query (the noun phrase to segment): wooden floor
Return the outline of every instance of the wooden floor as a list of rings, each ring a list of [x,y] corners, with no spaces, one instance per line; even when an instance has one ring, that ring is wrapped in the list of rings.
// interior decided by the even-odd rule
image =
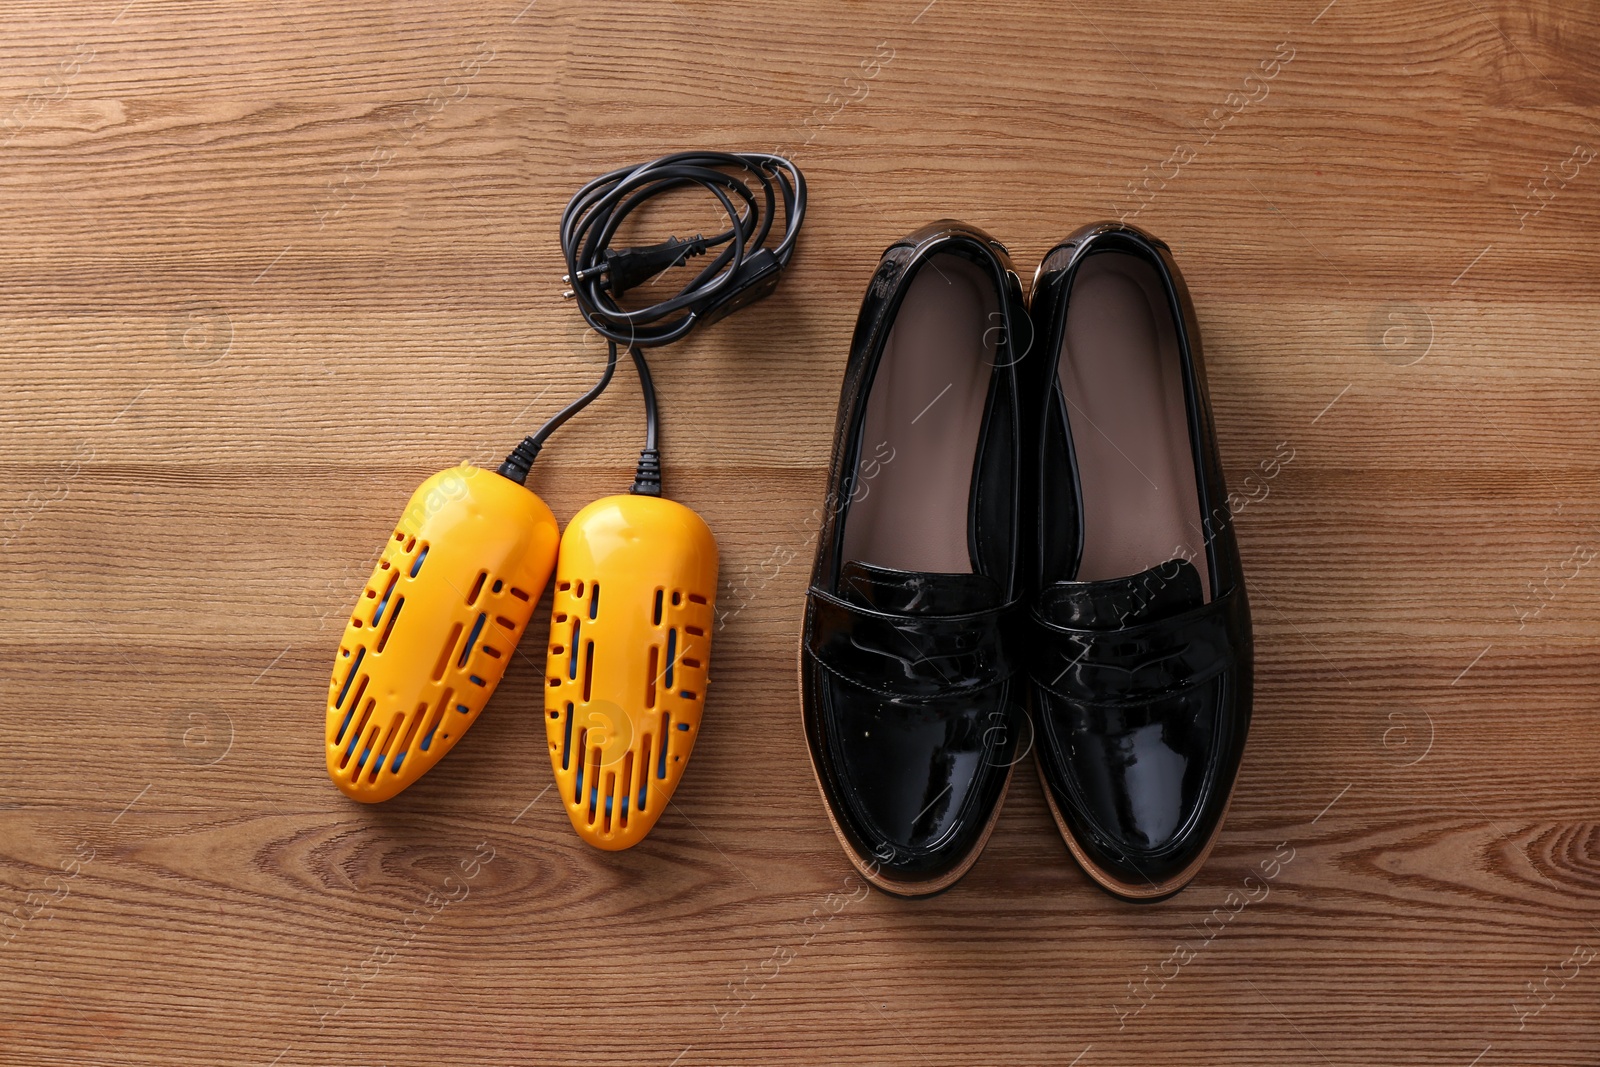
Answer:
[[[802,3],[334,2],[270,6],[112,0],[0,7],[0,383],[0,691],[9,710],[0,798],[0,1063],[202,1065],[672,1064],[1587,1065],[1600,1062],[1600,256],[1600,12],[1586,0],[1343,0]],[[1025,277],[1055,240],[1086,221],[1125,216],[1171,243],[1197,304],[1255,614],[1258,712],[1231,814],[1211,861],[1188,891],[1156,907],[1115,903],[1074,868],[1025,763],[984,856],[951,893],[916,903],[860,891],[826,821],[799,727],[793,654],[841,371],[859,299],[887,242],[942,215],[967,219],[1007,241]],[[472,734],[419,786],[378,808],[348,802],[325,778],[320,751],[326,685],[342,621],[407,495],[426,474],[465,460],[489,464],[594,377],[600,349],[560,294],[557,219],[570,193],[593,175],[685,146],[789,150],[808,174],[812,212],[779,293],[658,356],[670,491],[705,515],[723,546],[723,609],[703,738],[671,809],[640,848],[606,855],[581,844],[550,794],[536,663],[519,659]],[[631,374],[550,446],[533,479],[560,519],[629,481],[642,427]]]

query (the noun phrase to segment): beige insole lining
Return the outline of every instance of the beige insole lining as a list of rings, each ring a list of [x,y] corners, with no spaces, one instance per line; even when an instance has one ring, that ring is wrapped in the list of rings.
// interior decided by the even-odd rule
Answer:
[[[1199,572],[1207,601],[1211,592],[1175,325],[1155,268],[1140,258],[1120,253],[1097,253],[1084,260],[1073,283],[1058,368],[1078,468],[1084,540],[1077,580],[1092,581],[1131,576],[1179,556],[1190,560]]]
[[[843,539],[844,559],[910,571],[969,574],[974,569],[968,545],[969,499],[978,442],[1000,329],[995,281],[974,263],[952,254],[933,255],[911,282],[886,342],[867,400],[861,442],[861,465],[854,474]]]

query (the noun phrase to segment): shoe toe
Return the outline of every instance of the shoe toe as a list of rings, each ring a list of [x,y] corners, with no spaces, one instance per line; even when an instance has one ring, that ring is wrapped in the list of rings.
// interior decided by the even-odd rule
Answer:
[[[997,687],[982,698],[905,702],[887,699],[844,682],[817,667],[814,691],[830,727],[826,732],[826,761],[833,773],[822,776],[833,808],[860,856],[890,879],[913,882],[937,879],[965,862],[985,832],[1009,771],[1016,732],[1005,715],[1007,685]]]
[[[1221,676],[1207,684],[1146,703],[1118,706],[1086,705],[1043,694],[1043,759],[1052,795],[1089,859],[1118,880],[1134,886],[1158,886],[1181,874],[1207,849],[1225,807],[1232,769],[1224,766],[1229,749],[1222,735],[1224,701],[1228,699],[1229,679]]]

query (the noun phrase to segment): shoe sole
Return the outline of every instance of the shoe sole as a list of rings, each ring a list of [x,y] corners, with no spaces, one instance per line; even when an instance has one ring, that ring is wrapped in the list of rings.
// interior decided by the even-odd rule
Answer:
[[[1105,891],[1123,900],[1138,903],[1154,903],[1175,895],[1190,883],[1207,860],[1216,844],[1232,800],[1231,793],[1215,829],[1198,856],[1178,874],[1158,883],[1147,880],[1142,886],[1128,883],[1110,874],[1092,861],[1078,843],[1056,804],[1039,755],[1035,751],[1035,764],[1043,794],[1051,814],[1068,849],[1077,863],[1089,877]]]
[[[951,887],[971,868],[983,851],[996,825],[1011,783],[1017,761],[1009,765],[1001,791],[983,830],[970,852],[953,870],[932,880],[906,881],[894,879],[883,874],[875,860],[861,856],[843,831],[835,815],[818,770],[806,726],[803,699],[805,681],[804,616],[803,612],[800,646],[797,650],[797,680],[801,697],[802,731],[806,733],[806,751],[830,825],[850,861],[862,878],[884,892],[903,898],[916,898],[933,896]]]

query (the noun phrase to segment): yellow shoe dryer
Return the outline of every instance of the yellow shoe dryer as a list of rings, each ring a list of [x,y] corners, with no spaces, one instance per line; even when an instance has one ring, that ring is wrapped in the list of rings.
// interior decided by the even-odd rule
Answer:
[[[418,779],[458,742],[494,692],[552,572],[557,572],[545,673],[543,718],[557,786],[575,830],[602,850],[638,844],[655,824],[678,786],[700,730],[707,687],[718,575],[718,549],[708,526],[689,508],[662,497],[655,390],[643,349],[664,345],[771,292],[792,254],[805,206],[805,181],[793,163],[774,155],[691,152],[606,174],[581,189],[564,212],[561,235],[572,291],[585,321],[608,341],[608,362],[600,381],[519,445],[495,473],[464,466],[434,475],[416,491],[359,600],[336,656],[326,712],[326,757],[329,776],[350,796],[363,801],[387,800]],[[617,366],[619,346],[625,346],[639,375],[647,416],[646,440],[631,493],[598,499],[575,515],[557,546],[557,525],[549,508],[523,484],[547,437],[606,390]],[[626,216],[659,192],[695,186],[714,193],[731,223],[724,233],[616,251],[608,244]],[[723,250],[674,296],[633,312],[619,307],[615,298],[720,245]],[[765,247],[780,194],[786,226],[776,247]],[[749,184],[725,170],[754,175]]]
[[[369,803],[389,799],[418,779],[457,743],[480,714],[499,681],[545,587],[555,562],[558,530],[554,515],[539,497],[509,478],[464,464],[432,476],[413,495],[353,611],[339,647],[329,691],[326,722],[326,767],[331,778],[349,797]]]
[[[579,837],[601,849],[620,850],[641,842],[660,817],[680,782],[700,731],[708,684],[718,570],[717,545],[707,525],[688,507],[661,497],[655,389],[642,349],[672,343],[700,323],[711,322],[771,292],[792,253],[805,207],[805,181],[796,167],[780,156],[683,153],[605,175],[580,190],[564,212],[561,237],[574,298],[587,323],[609,342],[613,364],[618,344],[626,346],[640,378],[647,415],[646,443],[631,493],[598,499],[575,515],[561,539],[547,656],[544,720],[556,786]],[[731,225],[724,233],[616,252],[607,246],[627,214],[658,193],[696,185],[716,195]],[[674,296],[638,311],[625,311],[613,299],[624,292],[720,244],[722,252]],[[782,195],[785,229],[776,248],[766,249],[777,193]],[[750,186],[715,167],[755,176]],[[741,215],[729,192],[749,209]]]
[[[588,842],[603,849],[623,849],[639,842],[657,821],[681,778],[700,727],[707,686],[717,572],[717,547],[708,527],[693,510],[660,497],[619,495],[592,502],[574,517],[561,541],[547,663],[546,729],[557,784],[575,830]]]

